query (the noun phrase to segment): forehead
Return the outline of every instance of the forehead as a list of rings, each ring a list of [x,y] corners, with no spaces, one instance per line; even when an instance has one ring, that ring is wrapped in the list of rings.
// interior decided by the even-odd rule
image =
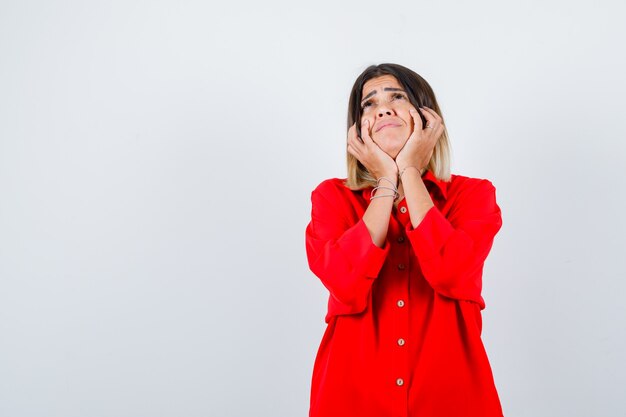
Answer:
[[[402,87],[393,75],[383,75],[369,80],[364,84],[362,94],[364,97],[368,94],[373,90],[381,91],[384,87],[391,87],[402,88]]]

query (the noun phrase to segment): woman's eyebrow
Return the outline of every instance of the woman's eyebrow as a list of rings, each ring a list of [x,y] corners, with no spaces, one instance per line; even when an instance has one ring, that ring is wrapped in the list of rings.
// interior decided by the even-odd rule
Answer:
[[[400,91],[404,92],[404,90],[400,88],[387,87],[382,90],[387,91]],[[376,90],[372,90],[369,94],[362,99],[362,101],[364,101],[374,95],[378,93],[377,92]]]

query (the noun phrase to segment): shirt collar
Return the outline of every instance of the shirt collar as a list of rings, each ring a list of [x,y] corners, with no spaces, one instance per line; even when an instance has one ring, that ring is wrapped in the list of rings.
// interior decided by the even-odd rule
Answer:
[[[422,177],[428,189],[430,190],[428,183],[433,184],[434,187],[438,188],[442,195],[444,199],[447,199],[447,195],[448,187],[449,182],[442,181],[435,177],[435,175],[428,169]]]
[[[447,200],[448,182],[443,181],[436,178],[434,174],[428,169],[425,174],[423,174],[422,178],[429,192],[434,188],[438,189],[442,197]],[[371,195],[372,187],[369,187],[362,190],[362,194],[365,199],[369,199]]]

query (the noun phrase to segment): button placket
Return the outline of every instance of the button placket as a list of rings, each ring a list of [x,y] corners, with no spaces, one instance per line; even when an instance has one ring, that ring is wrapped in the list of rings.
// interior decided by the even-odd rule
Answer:
[[[407,210],[405,206],[399,206],[398,211],[399,216],[393,216],[389,233],[391,238],[393,252],[388,258],[389,271],[393,277],[392,283],[394,296],[390,301],[394,316],[393,325],[386,341],[388,353],[392,356],[388,376],[389,380],[388,384],[393,384],[395,389],[391,399],[394,417],[406,417],[408,408],[407,398],[408,378],[410,371],[408,367],[409,361],[409,351],[406,346],[406,338],[408,334],[410,312],[408,308],[410,270],[410,260],[411,252],[405,231],[406,214]]]
[[[399,280],[397,282],[400,290],[397,294],[399,297],[395,299],[397,320],[394,326],[396,335],[392,342],[394,361],[393,372],[395,375],[395,384],[398,389],[397,394],[402,396],[406,395],[406,376],[409,372],[408,365],[408,355],[409,351],[405,348],[406,343],[406,339],[399,336],[405,336],[408,329],[409,313],[406,303],[408,299],[409,277],[408,259],[404,259],[408,256],[406,245],[402,245],[402,249],[399,250],[400,257],[396,258],[396,266]],[[406,397],[397,397],[396,401],[399,407],[398,411],[403,410],[406,405]],[[398,243],[402,243],[405,239],[402,235],[397,238]]]

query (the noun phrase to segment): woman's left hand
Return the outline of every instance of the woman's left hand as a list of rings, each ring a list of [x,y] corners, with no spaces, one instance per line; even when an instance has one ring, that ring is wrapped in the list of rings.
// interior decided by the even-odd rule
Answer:
[[[432,126],[423,129],[422,122],[416,109],[410,110],[414,123],[413,131],[409,138],[395,159],[397,165],[400,173],[406,167],[413,166],[417,168],[421,171],[427,166],[433,153],[434,147],[444,130],[442,119],[434,110],[426,107],[422,107],[422,112],[427,121],[427,126]]]

